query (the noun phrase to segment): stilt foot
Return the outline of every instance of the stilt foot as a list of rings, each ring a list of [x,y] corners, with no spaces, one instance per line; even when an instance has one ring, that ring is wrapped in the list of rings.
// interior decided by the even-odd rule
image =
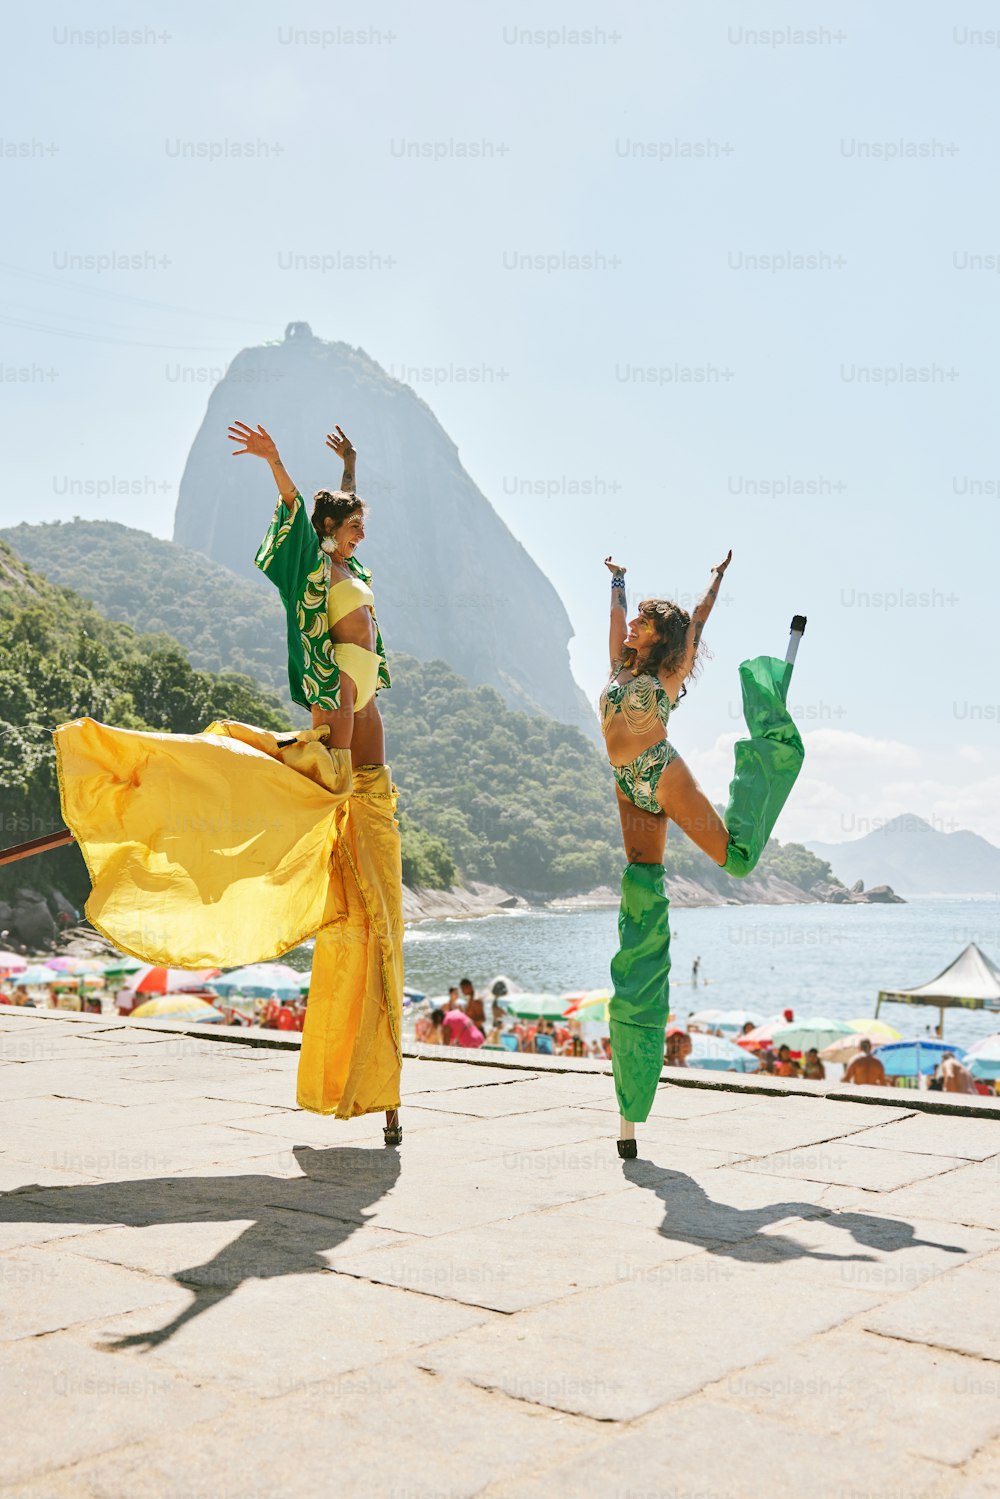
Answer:
[[[620,1117],[619,1138],[617,1142],[618,1154],[623,1159],[635,1159],[637,1155],[637,1144],[635,1138],[635,1126],[633,1122]]]

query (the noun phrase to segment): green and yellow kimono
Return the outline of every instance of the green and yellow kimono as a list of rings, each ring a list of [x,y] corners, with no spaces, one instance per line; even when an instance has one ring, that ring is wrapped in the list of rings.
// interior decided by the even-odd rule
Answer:
[[[279,498],[273,518],[255,557],[255,564],[277,587],[286,612],[289,689],[293,701],[306,709],[314,706],[334,712],[340,709],[340,674],[329,632],[328,595],[330,568],[316,532],[306,514],[303,499],[298,493],[291,509]],[[379,659],[377,679],[378,688],[391,686],[383,644],[376,621],[376,653]],[[365,584],[371,583],[371,573],[353,556],[345,564]]]

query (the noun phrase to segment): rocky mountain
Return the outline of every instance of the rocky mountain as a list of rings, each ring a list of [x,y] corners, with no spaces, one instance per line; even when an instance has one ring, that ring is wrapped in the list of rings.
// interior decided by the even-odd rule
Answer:
[[[806,845],[818,857],[828,860],[838,878],[848,885],[859,879],[867,884],[886,882],[903,895],[997,893],[1000,889],[1000,849],[971,831],[942,832],[917,816],[908,814],[897,817],[858,839],[838,844],[812,842]]]
[[[358,450],[358,490],[371,507],[362,559],[372,568],[380,623],[387,646],[424,660],[442,659],[470,683],[493,685],[510,706],[577,726],[596,738],[596,718],[570,671],[568,648],[572,627],[558,594],[462,467],[457,449],[428,406],[411,388],[392,378],[361,349],[315,337],[306,323],[291,323],[282,341],[242,350],[213,391],[182,476],[173,539],[267,588],[252,560],[277,498],[270,472],[259,459],[234,457],[225,430],[234,419],[263,425],[277,441],[284,463],[308,502],[317,488],[338,488],[342,468],[325,444],[325,435],[339,421]]]

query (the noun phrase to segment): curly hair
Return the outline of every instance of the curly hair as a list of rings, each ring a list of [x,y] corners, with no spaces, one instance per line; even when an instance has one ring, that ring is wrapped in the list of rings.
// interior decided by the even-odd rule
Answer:
[[[653,623],[657,639],[645,657],[642,670],[657,677],[662,670],[669,674],[677,670],[683,663],[691,620],[690,614],[673,601],[661,599],[645,599],[639,605],[639,613]],[[622,653],[622,665],[637,670],[637,653],[633,647],[627,647]],[[700,668],[703,646],[700,641],[692,664],[691,677],[695,676]],[[687,689],[682,685],[679,696],[685,695]]]
[[[354,513],[361,513],[363,517],[368,512],[365,503],[354,494],[342,491],[319,490],[314,494],[311,522],[321,540],[325,537],[324,523],[327,517],[332,518],[335,530]]]

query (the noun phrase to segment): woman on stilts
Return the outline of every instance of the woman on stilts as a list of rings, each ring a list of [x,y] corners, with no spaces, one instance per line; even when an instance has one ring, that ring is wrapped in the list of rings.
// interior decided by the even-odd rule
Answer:
[[[110,943],[146,962],[186,968],[229,967],[272,959],[316,936],[310,990],[298,1070],[297,1101],[305,1109],[342,1118],[385,1111],[385,1144],[399,1145],[403,926],[400,845],[392,785],[375,694],[389,679],[367,571],[354,554],[364,534],[364,507],[354,491],[354,450],[339,427],[326,442],[344,461],[343,489],[316,495],[311,522],[267,432],[237,424],[230,431],[245,452],[268,459],[280,497],[255,562],[277,584],[286,610],[290,695],[311,712],[313,727],[282,735],[230,720],[216,721],[197,734],[150,733],[114,728],[83,717],[54,730],[63,818],[87,862],[92,887],[85,914]]]
[[[628,863],[622,879],[618,951],[611,965],[613,993],[609,1008],[613,1070],[621,1119],[618,1149],[623,1158],[636,1157],[635,1124],[648,1118],[663,1065],[665,1028],[669,1012],[669,905],[665,890],[663,861],[669,820],[673,820],[714,863],[736,877],[748,875],[757,862],[803,761],[802,741],[784,706],[792,665],[766,656],[741,664],[744,713],[752,737],[736,745],[736,768],[725,818],[721,817],[667,738],[667,724],[698,665],[702,633],[731,560],[731,551],[713,573],[704,597],[690,614],[671,600],[645,599],[634,618],[628,619],[624,569],[609,557],[604,562],[611,573],[610,678],[600,700],[602,730],[616,785],[616,795]]]
[[[313,730],[320,732],[341,776],[348,782],[354,825],[381,855],[382,879],[358,883],[364,939],[348,919],[318,932],[302,1046],[297,1094],[299,1105],[314,1112],[343,1114],[346,1093],[355,1094],[359,1067],[373,1073],[371,1083],[350,1099],[346,1113],[374,1111],[377,1096],[386,1113],[385,1143],[399,1144],[399,992],[401,985],[401,874],[398,832],[392,814],[396,800],[385,758],[384,729],[375,694],[391,684],[376,618],[370,573],[354,554],[364,535],[365,507],[356,490],[356,451],[339,425],[325,440],[344,465],[339,491],[317,491],[308,520],[303,499],[284,466],[275,443],[263,427],[234,422],[227,435],[239,445],[233,456],[255,455],[268,463],[279,493],[275,513],[254,561],[278,588],[286,612],[290,692],[293,700],[310,711]],[[372,1031],[358,986],[376,988],[387,1009],[393,1045],[374,1068],[358,1048],[358,1028],[374,1042],[378,1025]],[[362,940],[382,947],[378,964],[357,965]],[[382,907],[380,921],[371,908],[373,903]],[[395,981],[385,972],[396,967]]]

